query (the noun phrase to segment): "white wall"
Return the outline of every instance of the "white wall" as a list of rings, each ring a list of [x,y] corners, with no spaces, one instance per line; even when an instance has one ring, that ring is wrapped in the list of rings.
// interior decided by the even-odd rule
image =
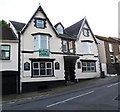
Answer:
[[[18,71],[18,43],[0,43],[0,45],[10,45],[11,50],[10,53],[10,60],[0,60],[0,63],[3,63],[1,64],[0,65],[0,71]]]

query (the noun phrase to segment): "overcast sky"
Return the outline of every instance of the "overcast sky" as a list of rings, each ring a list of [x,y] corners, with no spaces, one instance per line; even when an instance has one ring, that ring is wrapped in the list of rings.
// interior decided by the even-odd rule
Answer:
[[[84,18],[85,15],[86,17],[88,22],[94,34],[102,36],[106,36],[109,37],[109,36],[113,37],[117,37],[118,35],[118,3],[120,0],[0,0],[0,11],[1,17],[0,19],[3,19],[7,21],[10,20],[26,23],[27,23],[34,13],[38,7],[40,2],[43,9],[52,23],[54,25],[59,22],[61,22],[65,28],[79,21]]]

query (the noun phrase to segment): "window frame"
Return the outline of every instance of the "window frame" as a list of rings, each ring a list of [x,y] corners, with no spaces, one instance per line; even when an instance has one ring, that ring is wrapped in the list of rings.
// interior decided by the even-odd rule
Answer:
[[[11,56],[11,45],[6,45],[8,44],[4,45],[0,45],[1,56],[0,60],[10,60]],[[4,51],[9,53],[9,57],[7,59],[3,59],[2,53],[3,51],[1,47],[3,46],[5,46],[9,47],[9,50],[4,50]]]
[[[82,72],[96,72],[96,62],[94,61],[82,61]],[[84,63],[87,65],[83,66],[83,64]],[[86,70],[83,70],[83,68],[86,68]],[[94,63],[94,65],[91,64]],[[88,66],[89,63],[90,66]],[[90,68],[90,70],[87,69]],[[94,68],[94,70],[91,69]]]
[[[92,46],[92,42],[88,41],[82,41],[82,54],[93,54]],[[86,45],[85,46],[85,44],[86,44]],[[85,49],[84,50],[84,48],[85,48]],[[87,48],[87,49],[86,50],[86,48]],[[86,51],[87,51],[87,52],[86,53]]]
[[[113,52],[113,47],[112,43],[110,43],[108,44],[109,48],[109,52]]]
[[[46,19],[42,18],[35,18],[35,22],[34,20],[35,24],[34,26],[37,28],[41,28],[42,29],[46,28]],[[41,23],[41,24],[40,25],[40,23]]]
[[[43,49],[42,46],[41,46],[42,44],[41,43],[42,43],[42,38],[40,37],[45,36],[46,37],[46,42],[47,44],[46,44],[46,49],[50,49],[49,42],[50,40],[48,35],[35,35],[33,37],[34,38],[34,48],[33,49],[34,49],[34,51],[39,51],[39,49]],[[35,46],[35,39],[37,37],[38,39],[37,40],[38,43],[37,43],[38,45],[37,47]],[[37,49],[36,49],[37,48]]]
[[[83,28],[83,34],[85,37],[89,37],[89,29],[85,28]]]
[[[35,77],[53,77],[54,75],[54,71],[53,62],[51,61],[33,61],[32,64],[32,75],[30,75],[34,78]],[[34,75],[34,70],[39,70],[39,74],[38,75]],[[34,63],[38,63],[38,68],[34,68]],[[40,64],[43,63],[45,64],[45,67],[43,68],[40,67]],[[43,75],[41,75],[41,70],[45,70],[45,74]],[[47,70],[51,70],[51,75],[49,75],[47,74]],[[52,64],[51,65],[51,67],[49,69],[47,66],[48,63]]]
[[[62,49],[64,53],[68,53],[68,41],[66,40],[62,40],[62,47],[63,49]],[[64,50],[64,46],[66,47],[66,50]],[[64,42],[66,42],[65,46],[64,43]]]
[[[110,54],[110,57],[111,63],[115,63],[115,59],[114,54]]]

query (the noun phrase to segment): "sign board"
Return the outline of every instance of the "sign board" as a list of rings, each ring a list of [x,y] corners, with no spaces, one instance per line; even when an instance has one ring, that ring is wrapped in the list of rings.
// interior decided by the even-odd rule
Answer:
[[[30,70],[30,63],[29,62],[25,62],[24,65],[24,70]]]
[[[49,49],[40,49],[39,52],[39,56],[50,56],[50,52]]]

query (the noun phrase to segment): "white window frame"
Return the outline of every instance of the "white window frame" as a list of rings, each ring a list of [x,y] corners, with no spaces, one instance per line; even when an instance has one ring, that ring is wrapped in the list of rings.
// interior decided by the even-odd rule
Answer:
[[[87,61],[83,61],[82,63],[82,72],[96,72],[96,65],[95,64],[97,63],[93,62],[89,62],[89,60],[87,63]],[[86,68],[86,71],[83,70],[83,68]],[[90,63],[90,66],[88,66],[88,62]],[[88,67],[90,67],[90,70],[88,70]],[[94,63],[94,66],[91,64]],[[84,66],[83,64],[84,62],[85,64]],[[91,69],[94,68],[94,70]]]
[[[47,46],[46,44],[46,49],[49,49],[49,36],[45,35],[35,35],[34,38],[34,50],[36,51],[40,49],[43,49],[41,45],[42,45],[41,43],[42,39],[41,41],[41,36],[46,36]],[[35,38],[39,38],[37,39],[38,41],[38,47],[35,46]]]
[[[85,54],[93,54],[92,49],[92,42],[82,42],[82,53]]]
[[[43,76],[47,77],[45,76],[53,76],[53,63],[51,62],[47,62],[42,61],[38,62],[33,62],[33,66],[32,69],[33,69],[32,76],[34,77]],[[39,70],[39,74],[38,75],[34,75],[34,70]],[[40,66],[41,63],[44,63],[45,64],[45,68],[44,68],[41,69]],[[44,69],[45,71],[45,75],[41,75],[40,71],[41,72],[42,69]],[[38,63],[38,67],[40,68],[34,68],[34,63]],[[51,75],[49,75],[47,74],[47,70],[51,70]],[[49,68],[47,68],[47,64],[50,63],[51,65],[51,67]]]
[[[113,47],[111,43],[109,43],[109,51],[112,52],[113,52]]]
[[[111,63],[115,63],[115,58],[113,54],[110,54]]]
[[[39,28],[44,28],[45,26],[45,21],[40,19],[37,19],[36,22],[36,27]]]

